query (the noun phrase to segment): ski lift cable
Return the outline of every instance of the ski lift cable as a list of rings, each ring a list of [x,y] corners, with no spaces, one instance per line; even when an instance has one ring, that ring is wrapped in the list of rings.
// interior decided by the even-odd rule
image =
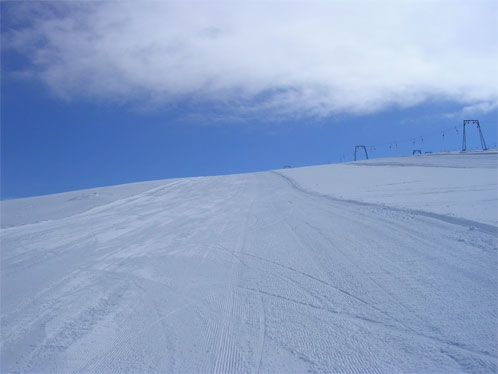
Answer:
[[[415,136],[408,138],[389,141],[390,142],[381,143],[366,145],[368,147],[384,147],[382,146],[388,147],[396,144],[397,143],[403,143],[419,141],[425,142],[423,141],[427,138],[432,138],[432,135],[437,134],[441,137],[441,133],[448,132],[451,130],[456,130],[458,134],[458,126],[454,125],[443,129],[439,129],[431,132],[427,132],[421,135]]]

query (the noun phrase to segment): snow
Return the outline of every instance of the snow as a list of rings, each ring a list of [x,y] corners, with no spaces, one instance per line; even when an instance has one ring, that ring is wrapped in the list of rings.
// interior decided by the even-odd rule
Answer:
[[[496,225],[497,203],[497,151],[447,153],[249,174],[156,181],[2,202],[1,259],[1,372],[230,372],[436,373],[494,373],[497,369],[497,248]]]
[[[126,198],[165,184],[164,180],[160,181],[142,182],[122,185],[116,188],[116,186],[95,188],[85,190],[75,191],[43,196],[14,200],[8,200],[1,202],[1,227],[8,227],[54,219],[59,219],[80,213],[95,207],[110,203],[117,200]]]
[[[426,154],[422,156],[378,159],[343,164],[280,170],[279,172],[289,177],[306,190],[334,196],[338,198],[385,205],[412,210],[417,210],[478,221],[496,226],[498,222],[498,216],[496,206],[498,176],[497,171],[498,160],[496,151],[451,152],[436,154]]]

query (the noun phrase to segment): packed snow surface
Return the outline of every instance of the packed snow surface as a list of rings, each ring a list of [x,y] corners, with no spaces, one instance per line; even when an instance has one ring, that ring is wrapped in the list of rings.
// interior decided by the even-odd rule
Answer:
[[[497,369],[497,151],[438,154],[228,176],[178,179],[110,187],[2,202],[1,259],[1,372],[90,372],[94,373],[179,372],[218,372],[457,373],[494,373]]]

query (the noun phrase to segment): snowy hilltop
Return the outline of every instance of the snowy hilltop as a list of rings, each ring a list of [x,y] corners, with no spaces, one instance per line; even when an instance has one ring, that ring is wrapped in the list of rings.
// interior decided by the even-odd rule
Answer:
[[[273,372],[402,373],[495,373],[497,369],[497,150],[435,154],[225,176],[175,179],[100,188],[1,202],[1,372],[49,372],[134,373],[143,372],[218,373]]]

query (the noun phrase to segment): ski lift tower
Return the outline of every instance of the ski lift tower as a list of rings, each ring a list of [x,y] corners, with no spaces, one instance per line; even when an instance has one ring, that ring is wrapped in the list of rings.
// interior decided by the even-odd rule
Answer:
[[[487,150],[487,148],[482,131],[478,120],[464,120],[463,123],[463,136],[462,151],[466,151],[466,125],[470,124],[470,125],[474,124],[476,125],[480,135],[481,146],[483,150]]]
[[[366,147],[363,145],[356,145],[355,148],[354,161],[357,161],[357,153],[358,149],[363,149],[365,153],[366,158],[368,161],[368,155]]]

